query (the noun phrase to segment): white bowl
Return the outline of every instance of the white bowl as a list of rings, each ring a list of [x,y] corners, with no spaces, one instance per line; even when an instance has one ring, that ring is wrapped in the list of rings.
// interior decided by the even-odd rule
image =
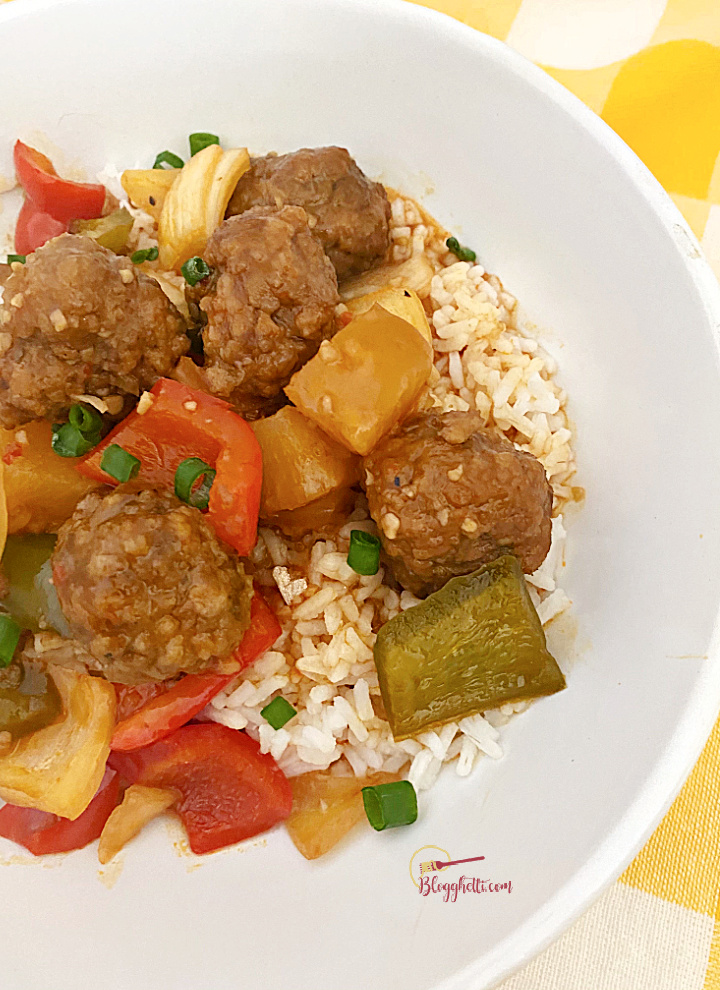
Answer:
[[[324,860],[309,864],[296,853],[283,829],[202,862],[179,858],[161,824],[132,844],[112,890],[98,881],[94,847],[62,859],[56,869],[18,863],[2,869],[2,981],[9,990],[74,990],[84,985],[143,990],[292,990],[486,988],[546,945],[614,878],[642,844],[688,773],[717,714],[720,680],[715,628],[720,594],[720,401],[717,340],[720,306],[717,286],[682,219],[644,167],[605,125],[545,74],[494,40],[416,6],[363,0],[92,0],[55,4],[18,1],[0,11],[3,171],[10,172],[10,143],[40,130],[91,172],[109,161],[125,166],[147,162],[163,147],[182,147],[188,132],[205,128],[257,151],[336,143],[348,146],[366,170],[411,193],[423,193],[430,210],[474,246],[538,324],[548,327],[578,429],[579,481],[589,493],[569,536],[566,572],[577,630],[567,691],[534,705],[505,733],[506,758],[484,764],[466,781],[448,772],[422,803],[418,824],[383,835],[360,831]],[[408,871],[413,852],[434,844],[457,858],[486,856],[456,873],[512,881],[512,894],[461,895],[454,904],[419,896]],[[569,660],[567,638],[557,648]]]

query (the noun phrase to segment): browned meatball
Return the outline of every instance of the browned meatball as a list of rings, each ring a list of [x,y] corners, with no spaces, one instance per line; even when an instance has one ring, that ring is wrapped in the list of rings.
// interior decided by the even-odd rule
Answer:
[[[338,300],[336,273],[309,227],[306,212],[291,205],[278,211],[260,208],[223,222],[210,239],[203,257],[215,271],[206,288],[200,284],[188,295],[191,301],[206,292],[198,304],[208,320],[203,335],[205,358],[204,378],[211,393],[231,401],[248,420],[272,413],[283,403],[282,389],[295,371],[317,352],[321,342],[336,330],[334,313]]]
[[[115,255],[85,236],[64,234],[29,256],[26,265],[17,265],[4,284],[2,314],[0,318],[0,425],[10,429],[36,418],[59,420],[78,394],[136,396],[169,372],[188,347],[185,322],[154,280],[136,271],[129,259]]]
[[[336,146],[301,150],[280,156],[269,156],[253,159],[250,168],[240,180],[229,204],[227,215],[232,216],[258,205],[279,207],[286,204],[302,206],[310,216],[313,228],[335,268],[339,279],[365,271],[383,258],[388,251],[390,207],[384,187],[368,179],[345,149]]]
[[[239,643],[249,624],[252,584],[236,554],[220,542],[199,510],[189,507],[167,491],[141,490],[130,484],[106,494],[94,491],[80,502],[73,516],[61,528],[52,558],[53,578],[58,598],[72,634],[94,660],[94,668],[115,682],[130,683],[168,679],[182,672],[198,672],[229,656]]]
[[[367,490],[371,514],[379,526],[383,546],[399,583],[420,596],[439,589],[453,576],[469,573],[508,549],[514,552],[526,573],[534,571],[545,557],[550,546],[552,494],[543,466],[530,454],[517,450],[512,444],[482,428],[482,420],[475,412],[424,413],[403,425],[399,432],[383,440],[365,461]]]

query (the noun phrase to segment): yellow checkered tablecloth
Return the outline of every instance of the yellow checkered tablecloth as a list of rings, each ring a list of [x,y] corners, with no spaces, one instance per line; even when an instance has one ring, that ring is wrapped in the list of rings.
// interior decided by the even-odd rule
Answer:
[[[716,273],[720,277],[720,0],[415,0],[505,41],[563,83],[616,130],[664,185],[698,237]],[[720,720],[684,788],[649,842],[617,882],[563,937],[497,990],[720,990]]]

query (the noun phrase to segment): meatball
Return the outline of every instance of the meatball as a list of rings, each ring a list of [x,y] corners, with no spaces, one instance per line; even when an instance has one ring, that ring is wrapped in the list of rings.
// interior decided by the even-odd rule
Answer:
[[[367,492],[371,514],[378,525],[384,549],[399,584],[420,596],[439,589],[453,576],[469,573],[509,549],[518,557],[525,573],[532,573],[544,559],[550,546],[552,494],[543,466],[532,455],[518,450],[510,442],[484,429],[479,415],[473,412],[421,413],[379,444],[365,460]]]
[[[73,516],[61,527],[52,557],[53,578],[58,598],[73,637],[86,649],[94,669],[114,681],[129,684],[171,678],[183,672],[196,673],[229,656],[239,643],[249,625],[252,584],[235,552],[220,542],[200,511],[184,504],[168,491],[142,490],[131,484],[119,487],[107,495],[94,491],[80,502]]]
[[[313,228],[335,268],[339,279],[368,270],[386,255],[389,247],[390,204],[383,186],[368,179],[345,149],[336,147],[301,150],[281,156],[269,156],[253,159],[250,168],[240,180],[229,204],[227,216],[237,215],[254,206],[280,206],[290,204],[303,207],[311,217]]]
[[[29,256],[26,265],[16,265],[4,284],[2,314],[0,318],[0,425],[10,429],[37,418],[60,419],[78,394],[136,396],[167,374],[189,347],[185,322],[154,280],[137,271],[127,258],[117,256],[85,236],[64,234]]]
[[[200,299],[199,308],[208,321],[203,331],[205,362],[203,373],[209,391],[230,401],[249,420],[273,413],[285,402],[281,391],[295,371],[317,352],[321,342],[335,332],[335,307],[339,301],[335,272],[308,225],[308,217],[300,207],[289,206],[277,211],[258,208],[223,222],[210,239],[204,257],[214,271],[205,288],[201,282],[189,294],[189,301]]]

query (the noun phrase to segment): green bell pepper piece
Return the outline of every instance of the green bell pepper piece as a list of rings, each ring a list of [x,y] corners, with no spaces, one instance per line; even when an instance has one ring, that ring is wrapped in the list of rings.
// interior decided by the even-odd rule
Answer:
[[[43,626],[41,620],[45,618],[46,602],[42,589],[38,587],[36,578],[42,567],[50,557],[57,539],[55,535],[47,534],[25,534],[8,537],[2,559],[2,569],[9,585],[9,592],[2,600],[0,607],[11,615],[18,624],[35,632]]]
[[[56,720],[62,711],[62,701],[54,681],[37,662],[25,660],[13,663],[0,673],[0,731],[8,731],[15,738],[35,732]]]
[[[133,225],[133,218],[127,209],[119,208],[109,215],[95,219],[74,221],[72,225],[72,232],[90,237],[102,246],[116,253],[121,252],[126,246],[128,237]]]
[[[543,628],[528,593],[517,558],[506,553],[471,574],[451,579],[443,588],[418,605],[394,617],[380,629],[374,649],[374,655],[384,707],[396,741],[445,723],[513,702],[555,693],[565,687],[565,678],[546,646]]]

